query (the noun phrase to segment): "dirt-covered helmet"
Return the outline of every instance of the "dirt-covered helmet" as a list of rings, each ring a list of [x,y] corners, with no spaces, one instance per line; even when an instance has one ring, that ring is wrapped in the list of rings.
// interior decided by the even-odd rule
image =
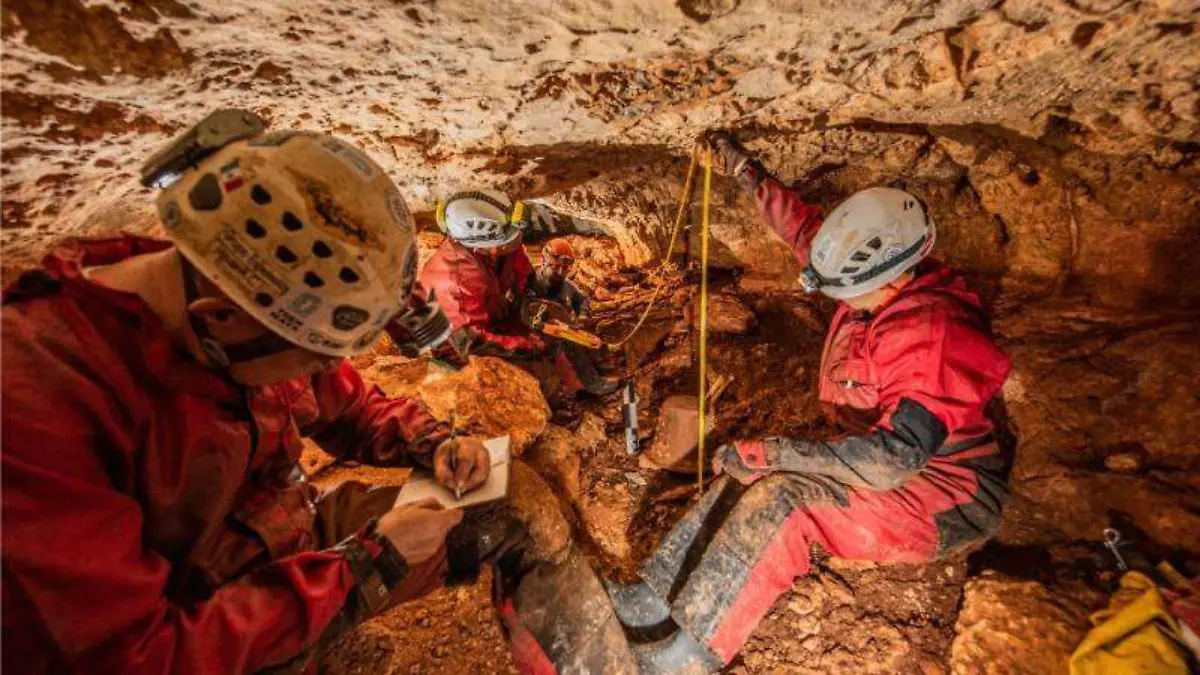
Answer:
[[[294,131],[261,134],[262,126],[244,128],[236,118],[219,118],[226,113],[251,114],[240,111],[219,111],[188,132],[145,165],[143,182],[164,188],[157,200],[160,216],[169,236],[189,263],[262,324],[296,346],[328,356],[351,356],[374,344],[391,318],[406,308],[414,284],[417,262],[414,224],[402,195],[383,169],[356,147],[328,135]]]
[[[570,270],[576,259],[575,251],[569,241],[563,238],[558,238],[549,241],[541,250],[541,264],[543,268],[553,268],[564,273]]]
[[[503,247],[520,239],[523,233],[521,225],[524,215],[524,206],[522,202],[513,203],[501,192],[490,190],[476,190],[455,193],[438,205],[437,220],[439,227],[453,239],[469,248],[478,249],[493,249]]]
[[[809,264],[802,273],[801,281],[808,292],[818,291],[837,299],[851,298],[871,292],[895,280],[922,260],[932,250],[936,237],[935,225],[920,200],[905,191],[889,188],[870,188],[856,193],[836,207],[827,217],[813,240]]]

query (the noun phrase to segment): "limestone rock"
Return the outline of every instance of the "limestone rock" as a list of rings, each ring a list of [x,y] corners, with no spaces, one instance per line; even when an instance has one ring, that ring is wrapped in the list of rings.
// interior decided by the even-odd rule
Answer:
[[[956,635],[951,650],[951,672],[955,675],[973,675],[984,672],[996,675],[1018,675],[1067,671],[1067,659],[1089,628],[1087,608],[1072,598],[1062,596],[1036,581],[1027,581],[989,572],[966,583],[961,611],[956,624]]]
[[[568,499],[577,500],[580,496],[580,476],[581,454],[593,450],[607,440],[604,420],[593,414],[585,413],[575,431],[550,424],[525,455],[524,459],[551,482],[564,490]]]
[[[572,540],[570,524],[554,491],[530,466],[519,460],[514,460],[511,466],[508,503],[514,508],[529,530],[540,559],[557,560],[565,556]]]
[[[753,310],[735,296],[723,293],[709,295],[708,328],[712,334],[732,334],[739,335],[747,333],[754,327],[756,320]]]
[[[549,419],[549,410],[536,379],[521,368],[493,357],[472,357],[468,366],[457,373],[423,360],[410,360],[393,357],[380,359],[365,374],[368,380],[374,380],[390,395],[408,396],[421,400],[436,418],[447,421],[454,412],[456,423],[463,432],[489,436],[511,434],[513,455],[520,456],[543,431]]]
[[[629,535],[629,529],[638,506],[627,483],[619,483],[615,485],[601,485],[593,489],[580,505],[582,524],[593,541],[600,547],[603,552],[621,562],[630,555],[633,550]]]

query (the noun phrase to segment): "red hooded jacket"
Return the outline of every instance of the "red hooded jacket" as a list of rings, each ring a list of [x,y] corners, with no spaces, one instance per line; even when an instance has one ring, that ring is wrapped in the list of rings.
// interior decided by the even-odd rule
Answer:
[[[6,290],[2,315],[3,345],[3,668],[6,673],[247,673],[289,659],[314,643],[342,607],[356,580],[339,552],[314,550],[312,488],[289,480],[301,452],[301,435],[308,435],[331,454],[374,463],[402,463],[426,459],[447,432],[414,401],[384,397],[347,363],[312,378],[252,389],[238,386],[199,365],[177,348],[159,319],[139,297],[87,280],[81,270],[168,248],[168,242],[129,237],[84,242],[47,257],[44,272],[26,276]]]
[[[490,267],[469,248],[448,237],[421,269],[419,281],[427,296],[433,295],[455,329],[463,329],[470,338],[469,351],[474,354],[506,357],[529,358],[547,350],[545,342],[527,328],[519,319],[520,304],[531,283],[533,268],[523,248],[500,258],[496,268]]]
[[[855,436],[827,446],[825,452],[837,456],[831,464],[860,464],[852,470],[853,476],[879,488],[898,485],[919,469],[931,454],[966,444],[985,442],[994,428],[984,409],[1001,388],[1011,368],[1011,360],[994,342],[980,297],[969,290],[961,276],[935,260],[927,260],[915,267],[916,278],[884,305],[870,312],[857,311],[843,302],[838,305],[826,337],[819,377],[819,397],[835,420]],[[772,177],[751,173],[756,201],[765,220],[790,247],[801,265],[807,265],[811,242],[822,223],[822,213]],[[908,440],[931,441],[923,448],[921,443],[881,443],[876,431],[899,432]]]

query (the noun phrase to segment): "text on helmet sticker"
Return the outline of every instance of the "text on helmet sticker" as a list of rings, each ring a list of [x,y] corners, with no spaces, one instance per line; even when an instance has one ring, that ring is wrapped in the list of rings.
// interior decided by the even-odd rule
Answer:
[[[303,292],[294,298],[289,307],[297,316],[306,317],[310,316],[322,305],[322,300],[317,296],[311,293]]]
[[[323,186],[311,182],[305,185],[307,192],[312,199],[313,207],[321,217],[326,226],[326,230],[340,233],[340,238],[358,245],[371,248],[378,251],[383,251],[382,244],[378,237],[372,237],[370,231],[364,226],[353,221],[345,211]]]
[[[217,268],[248,295],[263,290],[276,297],[283,295],[287,289],[285,281],[271,269],[263,258],[249,246],[238,232],[226,224],[212,243],[209,256]]]
[[[410,213],[405,201],[398,191],[392,189],[387,196],[387,205],[395,223],[401,230],[411,230],[413,225]]]
[[[352,330],[360,326],[367,321],[370,317],[368,312],[360,308],[347,305],[342,305],[335,308],[333,312],[332,321],[334,328],[343,332]]]
[[[347,348],[348,342],[335,340],[317,331],[310,330],[305,337],[306,343],[334,350],[339,350]]]
[[[324,136],[319,139],[318,145],[368,180],[377,178],[378,172],[373,162],[357,149],[332,137]]]
[[[301,329],[303,324],[302,320],[289,312],[283,308],[277,308],[269,313],[269,317],[278,324],[289,331],[297,331]]]
[[[404,255],[403,268],[400,288],[398,290],[398,298],[402,304],[407,304],[409,297],[415,284],[418,271],[418,260],[417,247],[410,243]]]

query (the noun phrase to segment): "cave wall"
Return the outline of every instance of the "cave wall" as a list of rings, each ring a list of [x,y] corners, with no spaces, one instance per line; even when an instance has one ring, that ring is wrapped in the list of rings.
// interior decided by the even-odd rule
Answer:
[[[945,251],[1024,294],[1046,293],[1073,282],[1117,303],[1170,294],[1195,272],[1182,244],[1195,245],[1198,53],[1193,33],[1199,4],[1193,1],[1053,0],[861,0],[843,3],[736,0],[505,2],[414,0],[276,2],[171,0],[6,0],[3,5],[3,245],[9,270],[61,235],[115,228],[151,229],[150,195],[134,181],[138,164],[159,144],[218,104],[250,107],[278,126],[322,129],[356,141],[387,166],[417,211],[427,213],[436,197],[467,183],[490,182],[521,196],[550,194],[599,177],[634,198],[611,216],[632,260],[653,257],[678,188],[679,164],[697,133],[715,127],[737,128],[783,177],[794,181],[817,169],[820,179],[802,184],[816,202],[831,205],[857,187],[883,182],[937,192]],[[744,203],[713,226],[723,257],[782,279],[795,272],[783,252],[746,227]],[[729,207],[739,199],[723,184],[718,207]]]

